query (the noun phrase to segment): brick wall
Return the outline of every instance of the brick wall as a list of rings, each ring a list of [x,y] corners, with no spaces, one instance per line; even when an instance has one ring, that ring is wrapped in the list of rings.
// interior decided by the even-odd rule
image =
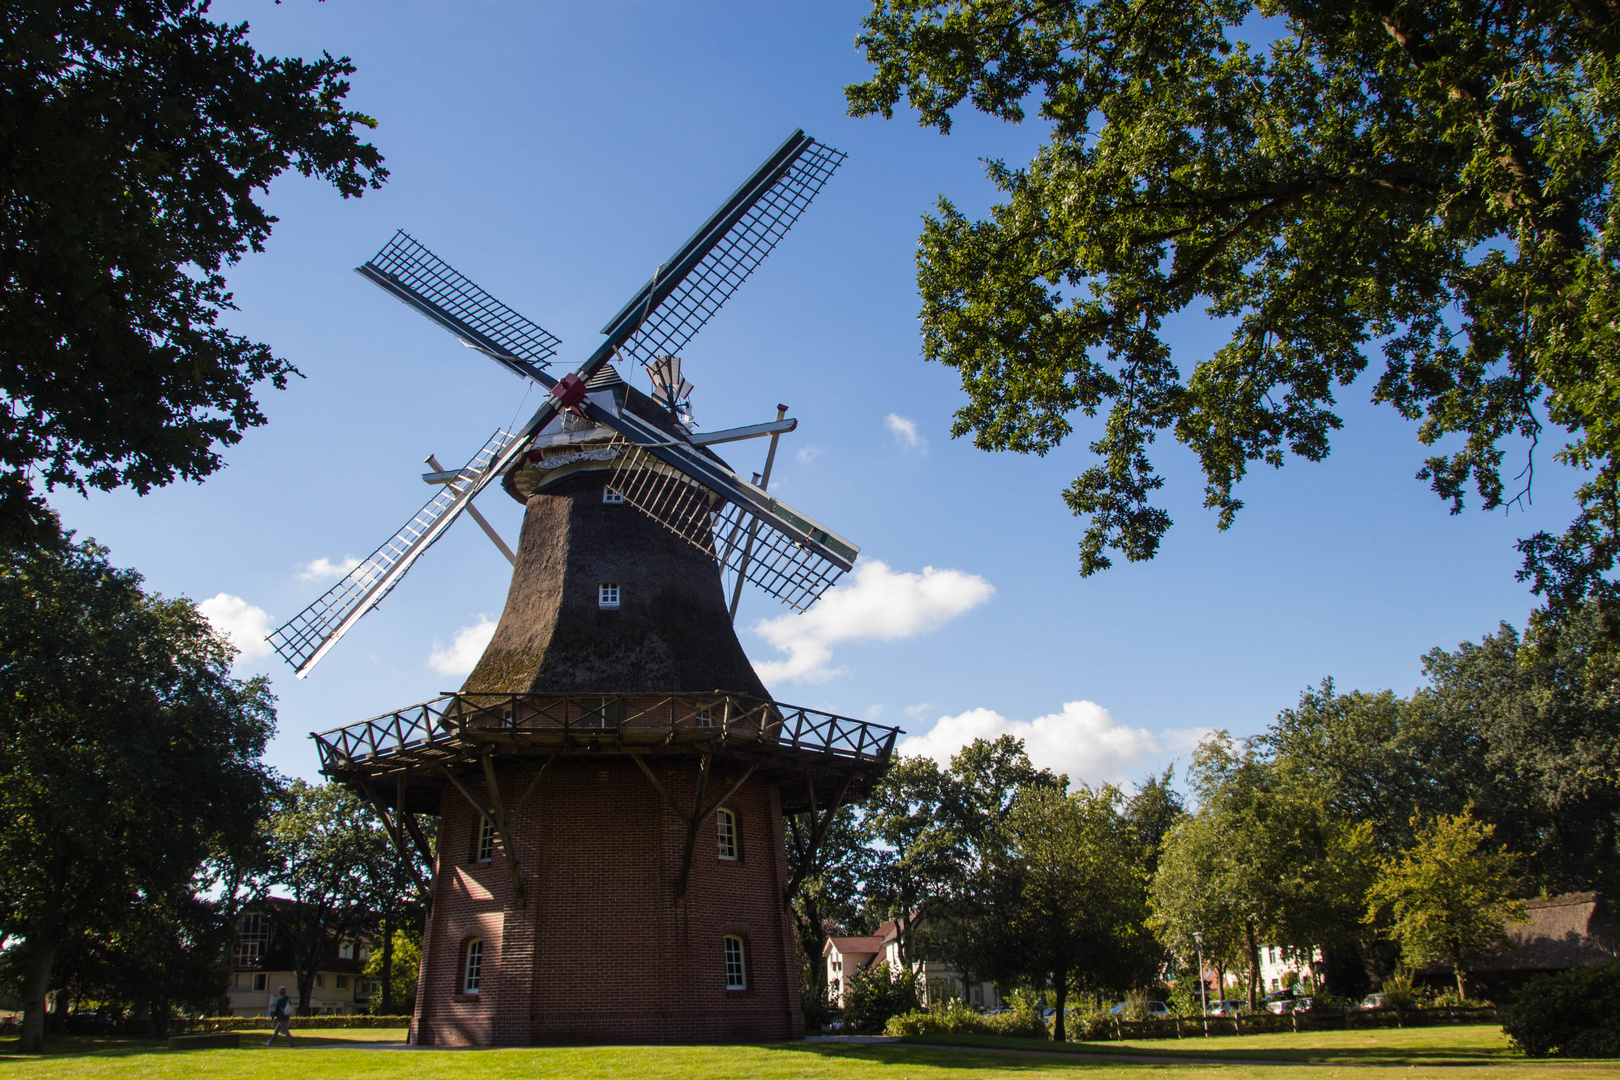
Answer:
[[[685,900],[677,903],[674,892],[687,830],[642,772],[631,762],[574,757],[554,763],[514,819],[512,833],[527,903],[516,906],[503,851],[486,863],[473,863],[479,817],[458,790],[445,789],[436,868],[412,1040],[437,1045],[788,1039],[803,1035],[791,931],[781,898],[787,880],[778,789],[772,785],[747,782],[725,804],[736,813],[741,857],[735,862],[718,859],[714,818],[699,826]],[[748,988],[727,991],[722,938],[731,933],[745,940]],[[467,940],[483,940],[482,986],[477,996],[458,994]],[[500,799],[508,809],[519,802],[536,774],[527,764],[501,773]],[[657,772],[672,798],[690,808],[697,773],[673,768]],[[708,783],[706,802],[725,790],[736,775],[717,768]],[[481,779],[468,787],[483,796]]]

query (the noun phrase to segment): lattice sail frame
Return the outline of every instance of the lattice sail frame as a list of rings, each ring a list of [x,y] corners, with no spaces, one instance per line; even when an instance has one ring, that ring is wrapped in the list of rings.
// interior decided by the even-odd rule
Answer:
[[[439,323],[469,346],[481,351],[517,374],[529,378],[555,354],[561,340],[501,302],[402,230],[357,271]]]
[[[804,611],[841,578],[846,568],[833,563],[764,517],[724,498],[637,445],[619,442],[619,452],[608,486],[632,505],[734,574],[741,571],[745,579],[796,610]],[[804,522],[808,529],[817,530],[813,522]]]
[[[660,355],[677,355],[771,252],[847,156],[811,139],[791,167],[762,194],[683,278],[672,292],[648,313],[634,333],[620,346],[621,353],[644,365],[655,362]]]
[[[469,499],[498,473],[496,467],[517,438],[511,433],[498,430],[462,469],[460,478],[443,486],[400,530],[328,591],[271,634],[268,639],[274,650],[302,676],[358,619],[382,601],[412,563],[435,542]]]

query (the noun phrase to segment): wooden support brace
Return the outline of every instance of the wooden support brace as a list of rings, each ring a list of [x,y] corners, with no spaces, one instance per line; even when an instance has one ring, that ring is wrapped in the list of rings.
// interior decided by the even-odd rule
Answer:
[[[488,821],[500,840],[514,888],[514,899],[517,906],[523,908],[525,899],[515,857],[501,821],[495,808],[485,806],[456,775],[447,768],[441,769],[451,782],[463,795],[484,820]],[[498,790],[489,773],[485,775],[492,791],[498,800]]]
[[[822,844],[838,811],[842,806],[853,779],[853,774],[847,776],[823,814],[819,813],[816,806],[813,776],[807,771],[806,780],[811,810],[812,824],[810,843],[801,854],[789,884],[785,890],[783,900],[785,906],[790,906],[794,895],[815,862]]]
[[[434,850],[427,842],[420,829],[414,811],[410,811],[405,808],[404,778],[397,781],[396,796],[396,813],[413,842],[424,863],[432,870],[435,866]]]
[[[382,822],[401,860],[406,866],[425,897],[428,891],[427,886],[421,876],[412,853],[406,846],[405,838],[399,826],[388,812],[387,808],[377,796],[370,786],[362,780],[360,784],[361,790],[367,802]]]
[[[482,755],[482,764],[487,786],[495,816],[496,825],[512,884],[516,906],[521,909],[525,906],[526,899],[517,861],[515,848],[511,840],[508,820],[502,808],[498,782],[494,771],[491,753],[485,750]]]
[[[703,772],[700,777],[694,800],[693,816],[689,821],[682,862],[675,888],[677,900],[684,899],[694,853],[697,831],[727,799],[731,797],[752,774],[758,766],[757,761],[733,781],[723,794],[701,811],[704,788],[708,773],[709,757],[705,755]]]

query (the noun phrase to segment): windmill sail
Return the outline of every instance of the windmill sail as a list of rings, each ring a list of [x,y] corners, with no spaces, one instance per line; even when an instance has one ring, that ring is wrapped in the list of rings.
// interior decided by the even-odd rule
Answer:
[[[718,562],[724,570],[743,573],[745,579],[797,610],[806,609],[852,567],[859,548],[733,474],[729,477],[733,484],[753,490],[756,505],[728,500],[681,469],[667,464],[646,447],[622,444],[609,487],[634,506]]]
[[[798,130],[715,213],[603,329],[611,345],[642,364],[653,363],[660,354],[677,355],[773,249],[846,157]]]
[[[803,611],[852,567],[860,548],[744,480],[720,462],[685,441],[673,437],[627,410],[619,413],[593,404],[588,407],[591,417],[622,436],[610,487],[629,503],[745,579],[793,607]]]
[[[461,478],[446,484],[395,534],[328,591],[268,637],[276,652],[303,677],[361,617],[377,605],[394,587],[418,557],[431,546],[489,481],[502,473],[522,451],[523,436],[498,430],[461,471]]]
[[[520,376],[538,379],[538,372],[555,353],[560,340],[489,294],[400,229],[386,246],[356,271],[440,324],[470,347],[479,350]]]

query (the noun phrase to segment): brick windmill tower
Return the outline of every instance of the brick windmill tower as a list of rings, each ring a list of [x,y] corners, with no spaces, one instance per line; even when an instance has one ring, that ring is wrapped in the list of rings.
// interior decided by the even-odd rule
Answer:
[[[788,900],[805,868],[787,865],[782,815],[809,812],[818,841],[842,803],[863,797],[887,766],[896,730],[772,701],[745,656],[731,625],[744,581],[803,610],[851,567],[859,549],[766,493],[778,435],[795,427],[779,406],[776,421],[717,432],[695,432],[678,353],[789,229],[844,156],[796,131],[606,325],[604,343],[575,371],[555,380],[543,370],[558,342],[401,233],[359,271],[484,354],[548,390],[546,402],[519,431],[496,433],[464,468],[426,474],[440,490],[393,538],[269,639],[302,676],[390,589],[460,513],[469,512],[514,562],[512,585],[495,635],[460,692],[316,736],[324,773],[363,795],[403,850],[411,844],[434,869],[412,1041],[436,1045],[781,1039],[803,1034]],[[471,504],[494,481],[527,508],[514,555]],[[743,480],[710,447],[765,435],[771,440],[763,475]],[[650,395],[626,385],[609,361],[639,361],[653,378]],[[436,851],[427,847],[417,814],[439,816]],[[735,581],[728,604],[722,573]]]

